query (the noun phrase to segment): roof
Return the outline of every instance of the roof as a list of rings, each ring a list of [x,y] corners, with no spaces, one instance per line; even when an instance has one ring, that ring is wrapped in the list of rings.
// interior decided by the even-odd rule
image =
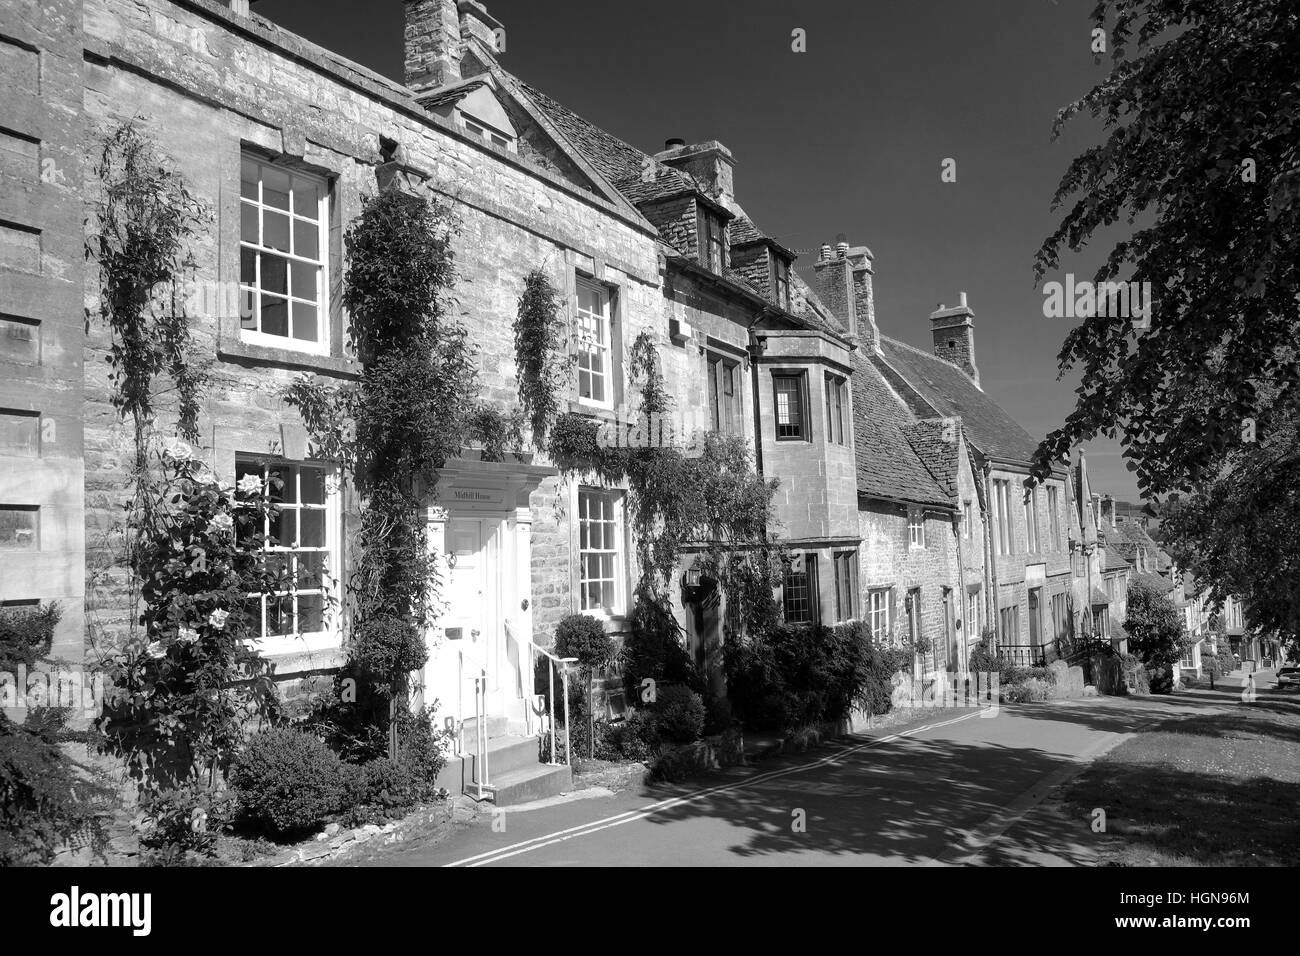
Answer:
[[[853,403],[855,448],[859,494],[868,497],[953,507],[953,498],[926,466],[907,436],[907,430],[912,424],[904,408],[891,393],[881,374],[859,351],[854,351],[852,392]]]
[[[1111,604],[1109,595],[1103,590],[1094,586],[1091,592],[1091,600],[1090,602],[1092,606],[1107,605]]]
[[[1130,563],[1129,561],[1113,549],[1109,549],[1102,547],[1100,551],[1103,561],[1103,569],[1107,571],[1126,569]]]
[[[1146,585],[1162,594],[1168,594],[1175,588],[1175,584],[1168,579],[1160,575],[1149,572],[1138,572],[1131,580],[1132,584]]]
[[[1029,464],[1039,444],[1007,412],[985,393],[960,369],[946,361],[907,344],[882,335],[879,340],[883,357],[875,356],[876,363],[886,363],[914,389],[940,416],[959,416],[971,443],[983,456]]]

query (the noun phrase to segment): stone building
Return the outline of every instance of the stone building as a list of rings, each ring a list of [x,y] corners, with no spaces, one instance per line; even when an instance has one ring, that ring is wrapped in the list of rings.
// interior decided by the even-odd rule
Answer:
[[[85,548],[83,412],[83,286],[84,256],[82,189],[84,136],[81,44],[69,21],[80,22],[78,5],[30,2],[7,4],[0,40],[0,227],[0,611],[55,601],[63,616],[54,636],[53,657],[80,661],[84,634]]]
[[[331,672],[341,661],[345,622],[330,603],[349,568],[348,541],[356,525],[354,496],[335,464],[320,457],[283,389],[303,373],[342,383],[359,376],[341,300],[344,232],[368,195],[391,183],[448,201],[457,216],[458,309],[479,351],[482,398],[503,407],[516,403],[512,322],[526,273],[542,268],[562,294],[567,322],[585,334],[567,410],[605,419],[631,403],[626,350],[644,329],[658,341],[668,387],[686,414],[751,440],[762,473],[781,479],[780,534],[798,556],[783,591],[790,620],[845,620],[858,615],[850,334],[826,316],[792,267],[793,253],[759,231],[736,202],[730,153],[718,143],[672,144],[652,157],[591,126],[500,68],[494,41],[500,25],[479,3],[407,0],[406,83],[397,84],[274,26],[238,0],[155,0],[129,5],[103,0],[13,1],[0,31],[6,77],[19,95],[5,102],[7,143],[3,259],[6,296],[2,360],[16,372],[3,393],[4,482],[0,483],[0,600],[22,603],[58,598],[67,611],[58,650],[77,656],[88,642],[102,652],[122,637],[131,613],[120,572],[110,572],[128,472],[129,434],[112,407],[96,276],[82,266],[83,219],[94,188],[82,167],[107,131],[133,118],[176,167],[210,218],[191,251],[204,307],[191,312],[194,340],[212,366],[200,416],[201,455],[226,482],[253,471],[277,473],[289,488],[272,538],[303,581],[294,593],[264,596],[261,648],[285,681]],[[528,725],[534,645],[548,645],[556,621],[572,611],[591,612],[623,631],[634,573],[623,489],[561,476],[541,457],[485,463],[470,449],[446,467],[428,514],[432,542],[450,561],[424,689],[445,717],[462,722],[473,703],[472,676],[487,673],[490,714],[511,730]],[[718,649],[724,612],[683,569],[680,611],[702,664]],[[158,428],[174,425],[176,410],[163,399]]]
[[[1064,467],[1029,491],[1025,486],[1036,441],[981,389],[975,360],[974,315],[962,293],[957,308],[941,307],[930,315],[933,355],[872,330],[862,347],[862,364],[877,377],[911,421],[951,437],[941,466],[934,465],[934,447],[923,457],[932,476],[944,475],[951,490],[946,510],[954,539],[945,572],[931,571],[931,587],[921,586],[922,608],[930,595],[928,616],[943,622],[943,632],[964,631],[963,653],[990,627],[996,632],[997,647],[1007,656],[1024,663],[1050,657],[1059,638],[1069,631],[1071,568],[1069,556],[1069,490]],[[924,508],[909,502],[911,526]],[[874,456],[877,463],[890,457],[887,445]],[[866,478],[868,496],[880,499]],[[926,518],[925,540],[929,540],[931,518]],[[868,462],[867,472],[885,466]],[[956,655],[949,655],[949,664],[961,663]]]

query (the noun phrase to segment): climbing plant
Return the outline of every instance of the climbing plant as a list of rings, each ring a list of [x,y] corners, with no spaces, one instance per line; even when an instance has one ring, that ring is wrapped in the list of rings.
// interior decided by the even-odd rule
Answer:
[[[772,593],[783,567],[784,550],[768,536],[774,521],[772,500],[779,483],[757,475],[745,440],[710,432],[690,450],[653,423],[665,421],[673,406],[653,335],[644,329],[629,348],[629,379],[637,395],[636,420],[602,424],[576,413],[560,414],[551,430],[547,447],[550,458],[565,474],[591,477],[612,485],[626,480],[628,513],[633,535],[638,574],[630,616],[631,634],[623,646],[622,659],[630,684],[647,677],[701,684],[681,645],[681,629],[672,612],[672,588],[684,553],[694,553],[700,570],[717,581],[740,619],[753,627],[765,627],[780,617]],[[637,429],[641,439],[632,441],[631,430]]]
[[[341,386],[302,376],[286,390],[286,399],[300,410],[318,452],[339,460],[361,497],[360,522],[348,591],[352,623],[347,662],[337,681],[355,683],[355,702],[330,719],[350,739],[365,739],[365,729],[388,731],[390,754],[398,748],[399,704],[406,700],[409,674],[423,666],[429,654],[422,634],[434,618],[438,583],[437,565],[426,534],[426,506],[436,498],[438,471],[473,440],[484,443],[483,458],[501,458],[519,430],[513,417],[479,403],[474,349],[464,325],[452,316],[450,292],[456,277],[452,240],[458,223],[446,204],[391,188],[363,201],[363,210],[345,234],[348,263],[342,299],[351,316],[350,340],[364,366],[359,382]]]
[[[203,361],[195,354],[180,287],[194,267],[188,244],[211,219],[201,203],[189,190],[181,174],[142,131],[136,119],[113,128],[103,140],[94,171],[100,185],[86,242],[86,256],[98,266],[101,314],[110,334],[108,361],[113,389],[111,399],[115,409],[135,426],[135,468],[145,467],[148,430],[153,426],[158,377],[165,373],[176,394],[178,434],[189,441],[198,441],[199,398],[205,381]]]
[[[275,696],[268,663],[255,647],[261,632],[260,604],[248,595],[289,590],[285,575],[264,560],[263,531],[273,510],[260,478],[246,475],[235,488],[219,481],[183,442],[172,440],[151,452],[158,464],[142,472],[141,488],[155,506],[132,513],[129,525],[135,571],[141,582],[139,621],[144,639],[130,642],[105,662],[113,693],[98,721],[104,751],[121,757],[143,792],[160,792],[201,780],[211,787],[238,750],[247,720],[274,713]]]
[[[558,389],[564,378],[565,366],[563,351],[565,324],[560,313],[559,294],[548,276],[536,268],[526,276],[514,328],[518,391],[523,414],[531,429],[534,444],[540,449],[545,447],[547,433],[559,410]]]

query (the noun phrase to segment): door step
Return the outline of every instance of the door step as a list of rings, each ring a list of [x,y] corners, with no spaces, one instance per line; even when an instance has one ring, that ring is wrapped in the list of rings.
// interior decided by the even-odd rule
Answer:
[[[534,764],[528,767],[518,768],[499,774],[489,766],[492,783],[483,787],[484,798],[492,801],[497,807],[507,807],[562,794],[572,789],[571,768],[565,765]],[[467,785],[465,793],[473,797],[477,794],[477,786]]]

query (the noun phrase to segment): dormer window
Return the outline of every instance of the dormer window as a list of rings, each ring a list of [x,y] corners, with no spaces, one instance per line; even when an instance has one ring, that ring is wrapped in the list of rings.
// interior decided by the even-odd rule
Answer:
[[[789,311],[791,307],[790,290],[789,263],[784,259],[772,253],[771,258],[771,275],[772,289],[775,300],[780,307]]]
[[[516,151],[516,142],[514,137],[502,133],[466,114],[462,113],[462,120],[465,130],[472,135],[498,146],[512,151]]]
[[[700,215],[700,233],[699,238],[700,260],[703,265],[717,274],[722,275],[726,266],[724,229],[721,219],[713,213],[701,208]]]

